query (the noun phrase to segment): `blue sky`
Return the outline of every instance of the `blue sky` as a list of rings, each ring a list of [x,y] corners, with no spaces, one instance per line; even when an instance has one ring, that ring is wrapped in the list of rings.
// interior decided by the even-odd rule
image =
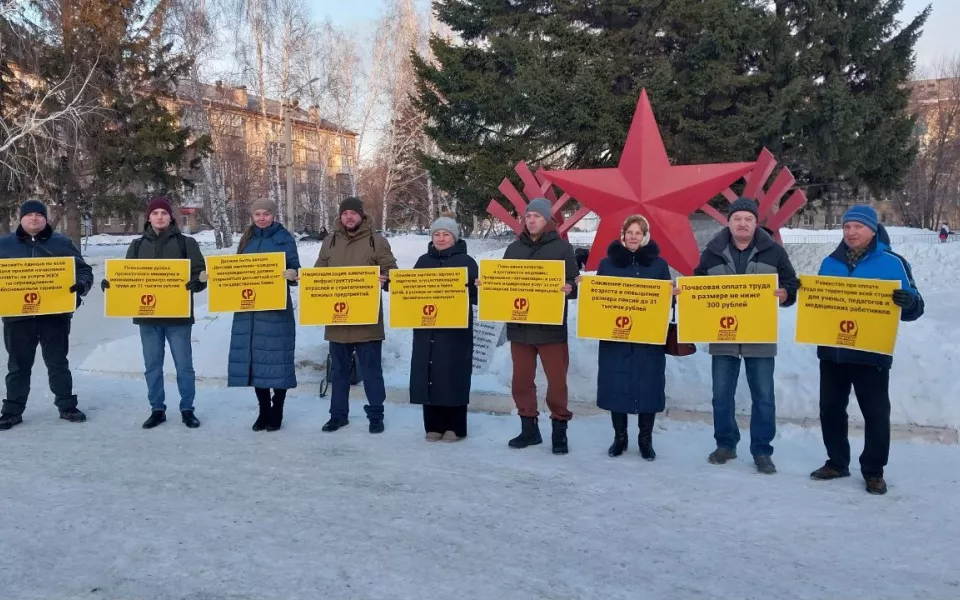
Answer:
[[[926,25],[924,35],[917,47],[918,63],[922,65],[931,63],[941,56],[960,54],[960,36],[957,31],[960,21],[960,0],[905,0],[903,20],[911,18],[929,4],[933,4],[933,13]],[[336,24],[349,29],[354,28],[359,36],[367,38],[370,32],[370,21],[378,15],[383,5],[383,0],[310,0],[315,15],[321,19],[329,17]],[[425,0],[418,0],[424,8],[429,2]]]

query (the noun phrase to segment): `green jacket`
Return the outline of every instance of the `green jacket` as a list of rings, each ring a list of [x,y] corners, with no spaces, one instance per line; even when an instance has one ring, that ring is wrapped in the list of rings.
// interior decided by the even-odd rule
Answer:
[[[194,238],[182,234],[176,222],[172,221],[170,226],[165,230],[159,233],[155,232],[149,222],[145,225],[142,237],[134,240],[128,248],[125,259],[189,259],[191,263],[190,276],[192,281],[197,280],[201,272],[205,271],[205,261],[198,244]],[[194,324],[194,310],[193,301],[191,296],[191,316],[187,318],[150,318],[134,319],[134,323],[138,325],[155,325],[160,326]],[[207,284],[201,284],[201,289],[205,288]]]

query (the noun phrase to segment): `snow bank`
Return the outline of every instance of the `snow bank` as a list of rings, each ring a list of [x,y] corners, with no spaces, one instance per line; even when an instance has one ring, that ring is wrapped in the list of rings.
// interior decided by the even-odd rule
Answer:
[[[914,323],[902,323],[891,377],[892,421],[897,424],[960,428],[960,381],[954,376],[958,368],[956,333],[960,315],[955,296],[960,286],[960,244],[932,244],[920,243],[895,246],[913,264],[917,282],[927,302],[926,316]],[[818,363],[815,348],[794,344],[795,308],[781,310],[779,355],[777,360],[776,383],[778,415],[785,418],[816,418],[819,413]],[[667,359],[667,406],[672,409],[711,411],[711,369],[705,346],[692,357]],[[195,367],[199,377],[225,379],[232,316],[228,314],[208,315],[205,306],[198,306],[194,338]],[[132,335],[98,347],[82,365],[81,369],[103,372],[142,373],[141,350],[138,336],[131,330]],[[571,337],[570,393],[572,402],[592,404],[595,400],[597,342]],[[405,389],[408,384],[412,332],[408,330],[388,330],[383,352],[386,385]],[[321,327],[298,329],[297,352],[300,379],[304,382],[320,381],[327,352]],[[511,368],[509,347],[497,348],[488,371],[474,375],[474,391],[509,395]],[[788,250],[798,273],[816,273],[822,258],[835,249],[835,243],[788,245]],[[410,268],[425,249],[428,237],[409,235],[389,239],[401,268]],[[469,240],[471,254],[478,258],[500,258],[504,242]],[[300,254],[303,265],[314,263],[320,244],[302,244]],[[749,394],[742,374],[737,399],[742,413],[749,413]],[[576,302],[570,302],[569,330],[576,330]],[[850,410],[852,420],[863,420],[854,401]],[[384,294],[384,310],[389,309],[389,294]],[[543,390],[546,382],[540,373],[537,380]]]

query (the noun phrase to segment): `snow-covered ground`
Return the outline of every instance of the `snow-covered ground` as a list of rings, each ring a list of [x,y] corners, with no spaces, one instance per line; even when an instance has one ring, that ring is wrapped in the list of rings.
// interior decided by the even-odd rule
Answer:
[[[960,244],[913,243],[895,246],[914,266],[915,276],[927,302],[926,315],[917,322],[901,324],[891,381],[894,424],[960,428],[960,381],[954,376],[960,366],[956,323],[960,322],[960,305],[955,301],[960,287]],[[780,311],[780,344],[776,378],[778,416],[791,419],[815,419],[818,415],[818,365],[814,348],[794,344],[795,308]],[[705,347],[693,357],[668,359],[667,383],[668,409],[710,411],[711,383],[709,360]],[[200,377],[225,380],[227,351],[232,317],[228,314],[208,314],[202,304],[197,309],[198,323],[194,330],[196,369]],[[127,335],[100,347],[79,366],[85,370],[108,373],[139,374],[142,370],[140,343],[136,330],[127,320],[110,322],[104,327]],[[595,402],[597,342],[571,338],[570,392],[574,403],[585,408]],[[411,330],[388,330],[383,353],[387,386],[405,390],[409,378]],[[327,353],[322,328],[299,328],[297,342],[301,381],[319,382]],[[511,366],[509,348],[505,345],[497,349],[488,371],[474,376],[474,391],[509,395]],[[798,273],[816,273],[822,259],[836,247],[834,243],[820,244],[792,244],[787,247]],[[409,235],[389,239],[401,267],[410,268],[425,249],[428,237]],[[469,240],[470,252],[478,258],[502,256],[503,242]],[[320,248],[318,242],[299,245],[302,264],[312,265]],[[749,412],[749,395],[743,374],[737,402],[743,414]],[[570,302],[570,331],[576,331],[576,302]],[[862,420],[855,402],[851,406],[851,418]],[[90,313],[102,314],[102,310],[90,306]],[[384,295],[385,306],[389,306],[389,294]],[[93,263],[102,265],[102,258],[96,257]],[[203,303],[206,295],[199,295],[198,302]]]
[[[960,595],[957,537],[960,532],[960,446],[895,441],[887,474],[891,492],[883,498],[867,495],[858,476],[823,484],[807,477],[825,458],[818,430],[780,426],[776,443],[777,476],[757,475],[742,444],[742,459],[721,467],[705,462],[713,443],[710,426],[660,418],[654,441],[660,457],[652,464],[639,459],[633,420],[629,454],[614,460],[605,455],[612,434],[607,416],[581,416],[594,397],[596,343],[572,339],[571,383],[578,415],[570,426],[571,455],[555,458],[547,445],[516,452],[505,445],[518,429],[515,417],[471,413],[469,439],[455,445],[423,442],[419,409],[390,403],[384,435],[367,434],[358,387],[351,426],[332,435],[319,432],[329,407],[309,384],[291,393],[283,430],[275,434],[250,432],[256,409],[252,392],[223,387],[230,316],[207,314],[201,305],[194,335],[199,382],[197,409],[203,428],[189,431],[174,418],[154,431],[138,426],[148,414],[139,342],[130,320],[103,319],[102,295],[95,290],[75,319],[71,341],[77,393],[90,421],[77,425],[59,421],[39,363],[24,424],[0,435],[0,552],[8,560],[0,573],[0,598],[16,600],[103,599],[181,600],[503,598],[583,599],[802,598],[954,599]],[[916,245],[897,248],[913,260],[929,314],[903,328],[893,374],[894,416],[902,422],[957,423],[954,332],[960,319],[954,298],[960,285],[960,245]],[[813,350],[784,341],[778,366],[779,414],[816,415],[816,363]],[[701,409],[709,407],[709,361],[703,351],[691,358],[669,360],[668,405]],[[404,388],[409,366],[410,332],[389,330],[384,359],[389,386]],[[316,381],[326,351],[321,329],[300,329],[298,341],[301,380]],[[507,392],[510,354],[500,347],[489,372],[475,378],[478,391]],[[411,266],[428,238],[407,236],[390,239],[402,266]],[[832,245],[790,247],[799,271],[810,272]],[[102,246],[89,253],[99,281],[105,257],[122,255],[123,246]],[[503,243],[469,241],[475,256],[499,256]],[[319,245],[302,244],[302,263],[312,264]],[[791,337],[792,312],[783,311],[781,336]],[[170,360],[167,394],[176,396]],[[863,440],[851,439],[855,457]]]

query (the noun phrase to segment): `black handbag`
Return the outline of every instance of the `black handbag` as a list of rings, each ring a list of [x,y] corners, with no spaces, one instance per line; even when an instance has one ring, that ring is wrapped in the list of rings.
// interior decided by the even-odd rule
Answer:
[[[325,375],[320,384],[319,395],[320,399],[326,397],[332,378],[332,359],[330,354],[327,355],[325,366]],[[350,385],[356,385],[362,381],[359,371],[356,354],[355,352],[351,352],[350,361]]]
[[[674,301],[672,312],[671,320],[668,326],[668,330],[665,348],[666,354],[673,356],[680,357],[689,356],[696,353],[696,345],[691,343],[678,343],[678,332],[676,320],[676,302]]]

